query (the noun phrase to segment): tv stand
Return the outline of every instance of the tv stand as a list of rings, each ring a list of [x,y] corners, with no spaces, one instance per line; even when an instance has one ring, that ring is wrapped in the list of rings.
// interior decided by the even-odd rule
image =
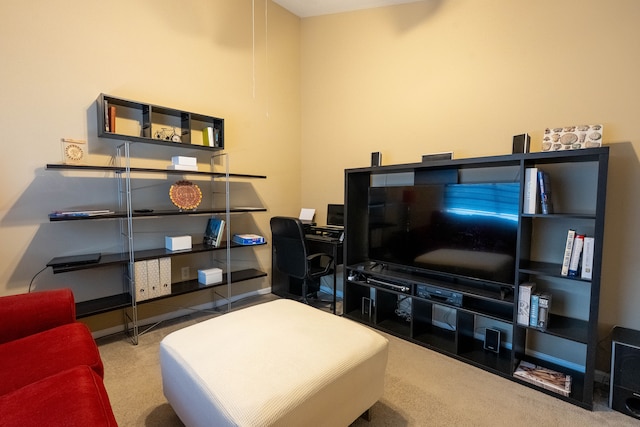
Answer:
[[[345,262],[343,316],[444,354],[587,409],[593,409],[593,399],[601,268],[604,234],[604,220],[609,147],[441,161],[345,170]],[[483,247],[483,252],[469,244],[452,248],[425,244],[425,250],[417,255],[406,254],[407,263],[385,263],[386,249],[380,237],[382,228],[397,226],[403,213],[401,197],[394,197],[391,204],[385,205],[388,192],[380,189],[390,182],[406,188],[424,184],[441,184],[444,178],[453,184],[483,184],[508,183],[519,192],[519,207],[512,214],[518,237],[513,253]],[[569,278],[561,275],[565,241],[568,229],[576,229],[595,238],[592,279]],[[533,168],[549,173],[555,192],[556,214],[523,213],[526,172]],[[536,282],[538,291],[553,296],[547,328],[518,324],[519,288],[525,282]],[[528,383],[513,375],[521,361],[533,363],[571,376],[571,392],[566,396]],[[393,206],[395,215],[382,216],[381,211],[370,213],[369,196],[382,206]],[[500,331],[500,346],[484,345],[487,330]],[[404,233],[404,237],[429,243],[424,233],[418,236]],[[465,221],[476,221],[471,215]],[[405,254],[399,250],[397,258]]]

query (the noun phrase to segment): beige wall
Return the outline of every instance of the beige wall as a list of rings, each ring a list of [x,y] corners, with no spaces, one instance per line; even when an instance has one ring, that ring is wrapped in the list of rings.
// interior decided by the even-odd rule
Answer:
[[[62,173],[44,170],[45,164],[61,162],[61,137],[88,139],[92,164],[109,164],[118,141],[97,138],[95,100],[101,93],[225,118],[226,146],[232,172],[267,175],[267,180],[240,181],[240,200],[255,198],[269,211],[240,219],[254,232],[270,235],[268,221],[273,214],[296,214],[300,204],[300,20],[274,3],[256,0],[252,16],[252,0],[157,0],[94,2],[67,0],[53,2],[29,0],[18,2],[0,2],[0,54],[0,140],[6,154],[0,159],[3,189],[0,199],[0,294],[13,294],[26,291],[30,281],[53,256],[91,252],[117,252],[120,247],[116,220],[85,223],[48,223],[47,214],[52,210],[79,207],[116,205],[116,183],[109,174]],[[47,268],[33,281],[34,289],[45,289],[70,284],[79,301],[109,294],[122,288],[118,269],[54,275]],[[181,223],[167,219],[139,221],[136,228],[146,230],[137,241],[147,240],[150,247],[163,247],[163,233],[202,235],[207,217],[190,217]],[[173,155],[197,156],[202,168],[208,167],[209,155],[194,150],[178,151],[155,146],[135,147],[133,165],[155,164],[164,167]],[[237,255],[241,262],[271,270],[270,248],[240,249]],[[151,207],[168,204],[168,183],[155,181],[144,191],[134,192],[134,198],[154,192],[156,199],[145,199]],[[163,301],[174,306],[199,304],[208,299],[210,294]],[[238,286],[237,293],[270,287],[267,278]],[[147,229],[165,227],[162,232],[153,234]],[[206,192],[207,182],[199,183]]]
[[[638,151],[640,147],[638,117],[640,50],[635,46],[640,38],[640,2],[633,0],[537,1],[511,0],[430,0],[391,7],[303,19],[302,28],[302,204],[318,208],[343,198],[343,169],[370,165],[370,152],[381,151],[383,164],[418,162],[425,153],[453,151],[456,158],[509,154],[513,134],[530,133],[533,151],[540,151],[543,128],[584,123],[604,123],[606,144],[611,146],[605,249],[600,315],[603,338],[614,324],[640,329],[640,266],[636,244],[640,239],[640,227],[637,221],[640,203]]]
[[[268,179],[241,186],[243,191],[258,198],[270,212],[254,216],[256,230],[269,236],[268,217],[279,214],[296,215],[301,206],[317,208],[319,222],[324,221],[324,206],[343,199],[343,169],[368,165],[371,151],[382,151],[383,164],[416,162],[425,153],[453,151],[458,158],[510,153],[512,135],[527,132],[532,136],[532,150],[539,150],[544,127],[586,123],[604,123],[606,143],[611,146],[601,318],[603,337],[614,323],[640,329],[640,269],[633,243],[640,240],[636,217],[640,207],[638,151],[640,131],[637,125],[640,53],[634,42],[640,38],[640,4],[635,0],[599,1],[430,0],[387,8],[300,19],[271,2],[255,1],[255,33],[253,29],[251,0],[164,0],[93,2],[71,0],[1,2],[0,140],[5,150],[0,171],[4,190],[0,199],[0,294],[26,291],[32,277],[55,255],[119,248],[111,225],[50,224],[45,215],[53,209],[94,204],[115,199],[113,183],[102,176],[80,177],[43,170],[45,164],[60,161],[60,137],[88,138],[93,161],[107,163],[116,143],[96,138],[94,101],[100,92],[225,118],[232,172],[267,174]],[[121,285],[98,271],[83,275],[53,275],[46,269],[33,282],[38,289],[70,283],[82,300]],[[268,270],[271,264],[269,247],[242,256]],[[142,150],[138,162],[151,155],[158,163],[176,153],[167,150]],[[257,289],[269,286],[268,279],[250,285]],[[104,282],[98,289],[78,283]],[[185,305],[199,303],[188,297]]]

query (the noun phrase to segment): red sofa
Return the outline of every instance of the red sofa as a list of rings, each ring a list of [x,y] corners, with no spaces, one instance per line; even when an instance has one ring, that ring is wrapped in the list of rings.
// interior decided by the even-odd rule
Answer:
[[[63,426],[117,426],[103,382],[104,369],[97,346],[87,326],[76,321],[74,297],[69,288],[0,297],[0,427],[17,426],[21,427],[50,425]]]

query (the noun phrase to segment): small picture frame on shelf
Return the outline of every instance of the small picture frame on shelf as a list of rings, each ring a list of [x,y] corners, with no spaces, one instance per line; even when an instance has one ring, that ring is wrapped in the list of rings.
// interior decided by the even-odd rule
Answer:
[[[79,165],[87,163],[88,151],[88,145],[86,140],[66,138],[61,138],[62,160],[62,164],[70,164]]]

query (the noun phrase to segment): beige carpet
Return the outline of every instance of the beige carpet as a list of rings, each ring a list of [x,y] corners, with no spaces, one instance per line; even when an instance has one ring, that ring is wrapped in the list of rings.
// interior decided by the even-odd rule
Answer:
[[[542,393],[392,336],[384,334],[390,341],[389,360],[386,373],[384,397],[371,409],[372,421],[356,420],[353,427],[404,426],[640,426],[640,421],[606,408],[605,396],[600,396],[594,411],[588,411]],[[170,332],[211,317],[202,313],[166,323],[142,336],[137,346],[132,345],[126,337],[120,336],[99,339],[98,342],[105,366],[105,383],[117,421],[121,427],[140,426],[183,426],[163,396],[158,353],[160,340]],[[220,343],[220,350],[224,350],[224,343]]]

